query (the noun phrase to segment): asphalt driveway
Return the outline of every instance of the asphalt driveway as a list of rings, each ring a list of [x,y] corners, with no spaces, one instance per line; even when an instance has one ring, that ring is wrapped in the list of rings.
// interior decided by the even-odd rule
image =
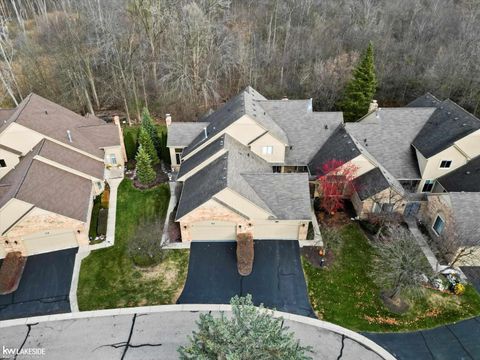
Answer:
[[[36,255],[28,257],[26,265],[18,288],[14,293],[0,296],[0,320],[51,314],[70,312],[69,294],[72,277],[75,258],[78,248],[74,248],[65,250]]]
[[[255,305],[262,303],[267,307],[282,311],[311,317],[315,316],[310,304],[300,258],[298,242],[285,240],[255,240],[255,256],[253,270],[249,276],[243,277],[238,274],[236,262],[236,242],[192,242],[190,252],[189,271],[184,289],[177,303],[183,304],[200,304],[204,303],[221,304],[227,304],[234,295],[244,296],[251,293]]]

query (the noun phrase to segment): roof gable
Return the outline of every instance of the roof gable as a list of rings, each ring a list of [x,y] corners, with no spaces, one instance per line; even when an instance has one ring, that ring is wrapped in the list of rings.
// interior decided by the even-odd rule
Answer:
[[[437,180],[447,192],[480,192],[480,156],[479,156],[462,166],[439,178]]]

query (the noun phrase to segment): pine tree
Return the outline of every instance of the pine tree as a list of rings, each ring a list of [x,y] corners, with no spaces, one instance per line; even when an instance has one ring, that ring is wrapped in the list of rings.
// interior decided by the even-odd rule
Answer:
[[[153,120],[147,108],[145,107],[142,111],[142,117],[141,128],[145,129],[146,131],[149,135],[153,143],[155,149],[157,153],[157,159],[161,152],[161,144],[160,139],[158,133],[158,131],[153,122]]]
[[[198,323],[198,328],[189,339],[191,344],[179,348],[180,359],[260,359],[264,360],[283,359],[295,359],[300,360],[312,358],[306,354],[312,351],[311,347],[301,346],[295,338],[293,333],[288,331],[283,325],[283,319],[275,317],[261,306],[257,308],[253,305],[251,295],[241,298],[235,297],[231,300],[232,310],[232,318],[228,317],[223,314],[216,318],[209,313],[201,314]]]
[[[367,113],[370,104],[375,94],[377,83],[375,71],[373,43],[370,43],[363,56],[353,73],[353,77],[347,85],[342,100],[338,103],[339,107],[344,113],[345,121],[356,121]]]
[[[155,165],[159,163],[159,159],[155,148],[151,138],[148,132],[142,127],[139,132],[138,142],[148,154],[152,165]]]
[[[142,145],[140,145],[136,157],[136,161],[137,177],[139,181],[143,184],[148,184],[153,182],[156,178],[156,174],[151,164],[151,161],[148,154],[144,149]]]

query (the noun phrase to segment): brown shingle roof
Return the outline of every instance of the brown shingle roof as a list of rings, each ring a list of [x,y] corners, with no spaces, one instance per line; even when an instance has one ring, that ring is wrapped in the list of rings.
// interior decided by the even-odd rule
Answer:
[[[16,167],[5,175],[0,181],[0,207],[6,204],[10,199],[15,198],[32,204],[42,209],[56,213],[75,219],[86,222],[90,200],[92,187],[92,182],[88,179],[57,168],[33,158],[42,151],[42,147],[47,140],[43,140],[18,163]]]
[[[23,100],[17,108],[12,116],[0,127],[0,131],[11,123],[15,122],[26,127],[52,138],[103,159],[103,152],[99,147],[106,146],[111,146],[112,133],[110,128],[104,128],[105,122],[93,116],[84,117],[73,112],[59,105],[32,93]],[[105,129],[108,134],[103,134],[102,131],[87,132],[78,129],[84,126],[101,126],[101,130]],[[71,132],[72,142],[69,142],[67,135],[67,130]],[[117,131],[116,138],[118,141],[117,145],[120,144]],[[103,144],[102,141],[107,141],[107,144]]]
[[[105,123],[97,125],[81,126],[76,129],[90,139],[92,143],[99,147],[99,148],[112,146],[116,146],[120,145],[120,140],[118,128],[115,124],[106,124]]]
[[[53,161],[99,179],[104,179],[104,161],[96,160],[57,143],[47,140],[45,140],[38,154],[39,155]]]

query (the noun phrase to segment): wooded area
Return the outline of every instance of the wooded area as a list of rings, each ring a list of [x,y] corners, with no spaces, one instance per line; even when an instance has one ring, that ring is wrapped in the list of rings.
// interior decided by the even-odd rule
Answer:
[[[359,56],[371,41],[374,47],[378,86],[376,96],[381,106],[400,106],[428,90],[440,98],[449,97],[476,114],[480,114],[480,1],[476,0],[259,0],[178,0],[0,0],[0,79],[3,90],[2,106],[12,106],[32,91],[76,111],[95,112],[111,109],[123,111],[130,118],[139,119],[144,105],[157,114],[172,113],[175,120],[191,120],[250,84],[268,97],[313,98],[316,110],[334,110]]]

